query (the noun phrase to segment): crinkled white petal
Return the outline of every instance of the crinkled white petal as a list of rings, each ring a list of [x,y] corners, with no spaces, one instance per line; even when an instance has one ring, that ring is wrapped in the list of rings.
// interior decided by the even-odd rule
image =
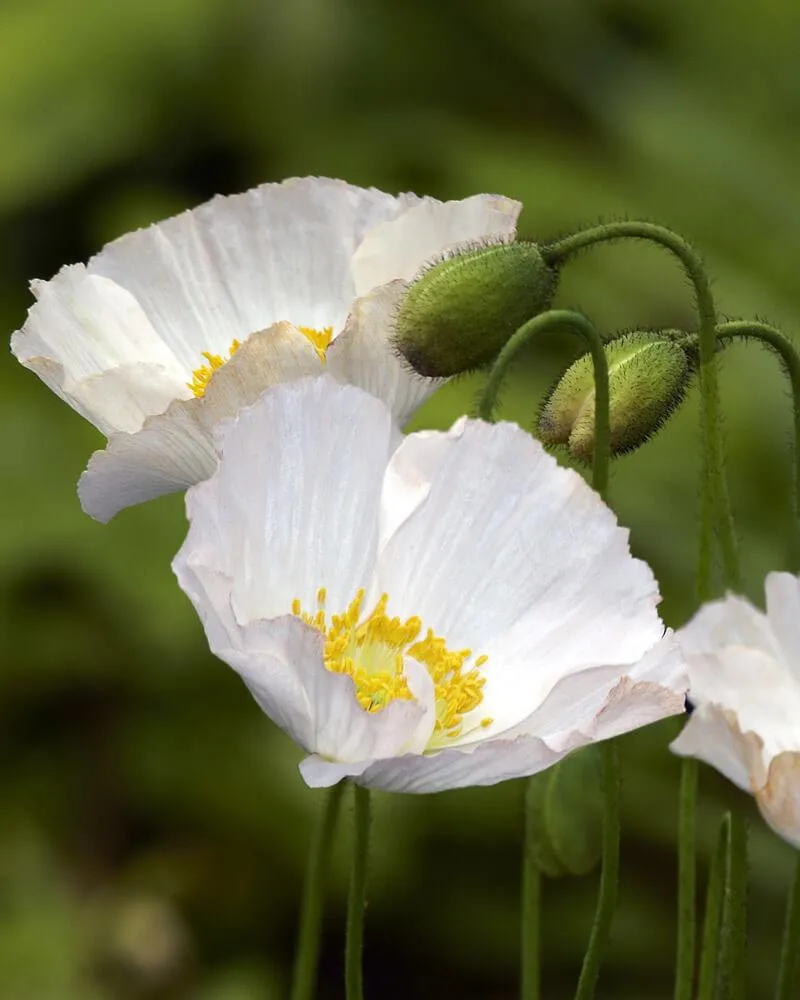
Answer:
[[[627,532],[618,527],[613,514],[575,472],[560,467],[535,440],[515,425],[460,421],[442,438],[450,447],[432,447],[432,435],[407,437],[390,463],[387,484],[398,467],[404,471],[395,478],[401,498],[390,503],[393,519],[403,522],[382,547],[377,570],[378,589],[390,595],[392,611],[402,617],[415,614],[453,649],[467,648],[490,659],[481,670],[487,681],[475,721],[490,716],[495,733],[511,727],[532,713],[559,679],[580,669],[612,663],[634,663],[662,638],[663,626],[655,610],[660,596],[650,569],[629,554]],[[421,461],[416,478],[411,472],[418,449]],[[424,497],[408,515],[402,505],[410,506]],[[413,483],[410,494],[403,482]],[[424,478],[431,482],[425,493]]]
[[[395,218],[377,225],[368,233],[353,256],[353,271],[357,295],[361,295],[373,288],[398,278],[410,281],[425,262],[458,243],[514,238],[517,220],[522,207],[520,202],[496,195],[480,194],[458,201],[439,202],[433,199],[424,199]]]
[[[214,372],[203,397],[175,401],[165,413],[149,418],[137,433],[112,435],[106,448],[94,453],[79,483],[78,492],[84,511],[104,523],[123,508],[171,492],[189,487],[207,478],[215,470],[217,453],[213,438],[214,428],[219,421],[233,416],[242,408],[254,402],[264,390],[274,384],[321,372],[322,366],[317,353],[306,337],[290,324],[281,323],[251,336],[224,366]]]
[[[412,370],[397,354],[390,342],[396,311],[407,286],[402,282],[396,281],[383,286],[356,300],[343,331],[332,343],[327,352],[327,366],[330,373],[343,382],[359,386],[384,401],[402,427],[417,408],[442,384],[442,380],[424,378]]]
[[[743,790],[752,791],[749,769],[750,755],[734,713],[712,704],[705,704],[695,709],[678,737],[670,745],[670,750],[681,756],[695,757],[710,765]],[[760,747],[756,752],[760,754]]]
[[[190,491],[186,498],[191,527],[178,559],[194,560],[193,552],[202,551],[207,565],[231,579],[231,601],[240,623],[287,614],[296,597],[307,612],[315,612],[318,588],[327,587],[327,606],[331,612],[343,612],[361,587],[368,588],[372,577],[378,533],[379,502],[384,470],[399,437],[387,407],[369,394],[326,377],[303,379],[275,386],[233,420],[220,425],[217,436],[222,455],[216,474]]]
[[[765,614],[753,606],[747,599],[729,593],[726,597],[703,605],[688,623],[680,629],[678,635],[681,646],[687,656],[716,651],[721,645],[738,645],[760,650],[770,656],[778,656],[779,649],[773,632]]]
[[[498,736],[419,756],[406,755],[393,761],[374,761],[356,777],[358,783],[385,790],[424,793],[471,785],[487,785],[514,778],[529,776],[547,768],[577,748],[616,736],[683,711],[686,686],[685,664],[672,637],[667,637],[636,664],[626,669],[617,666],[592,668],[564,678],[554,688],[536,712],[513,729]]]
[[[782,654],[783,660],[793,675],[796,682],[800,683],[800,579],[792,574],[775,572],[767,575],[765,586],[768,621]]]
[[[755,732],[764,743],[764,754],[767,759],[786,750],[800,750],[800,688],[782,662],[768,656],[760,650],[738,646],[722,646],[712,654],[696,654],[688,657],[691,687],[688,696],[697,709],[707,705],[716,705],[734,715],[742,732]]]
[[[88,273],[83,264],[65,267],[50,282],[34,281],[31,287],[37,299],[23,327],[12,336],[11,349],[18,359],[37,374],[56,393],[105,434],[117,430],[136,431],[150,413],[163,411],[174,398],[188,395],[183,370],[150,323],[137,301],[131,294],[108,279]]]
[[[240,195],[217,197],[195,209],[115,240],[84,265],[65,266],[52,280],[31,283],[37,299],[24,326],[12,337],[12,351],[59,395],[106,434],[138,431],[147,416],[163,413],[174,399],[188,398],[191,373],[203,364],[203,351],[227,357],[232,343],[281,321],[312,327],[341,329],[356,293],[350,259],[366,233],[380,222],[393,218],[421,200],[413,194],[394,196],[323,178],[295,178],[280,184],[266,184]],[[123,379],[112,374],[121,366],[129,372]],[[85,381],[96,376],[96,384],[84,388]]]
[[[110,278],[135,296],[155,330],[189,372],[198,366],[201,351],[226,354],[232,341],[281,321],[317,328],[343,326],[355,293],[350,260],[367,231],[419,201],[413,194],[395,197],[373,189],[363,189],[333,179],[292,178],[280,184],[266,184],[235,196],[217,197],[195,209],[116,240],[90,261],[89,271]]]
[[[766,580],[768,614],[763,614],[742,599],[731,595],[704,607],[677,636],[687,655],[691,685],[689,695],[695,710],[671,749],[679,755],[696,757],[714,767],[741,788],[752,792],[767,822],[791,843],[800,846],[800,684],[798,680],[798,580],[788,574],[772,573]]]

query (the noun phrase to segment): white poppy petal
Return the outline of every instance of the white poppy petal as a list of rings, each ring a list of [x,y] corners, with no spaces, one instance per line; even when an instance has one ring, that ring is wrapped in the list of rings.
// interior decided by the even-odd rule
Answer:
[[[521,203],[501,196],[481,194],[460,201],[438,202],[433,199],[425,199],[393,219],[376,225],[367,234],[353,257],[353,271],[357,295],[363,295],[371,289],[396,279],[411,280],[424,263],[455,244],[474,241],[514,238],[518,216],[522,207]]]
[[[704,606],[676,636],[687,655],[690,683],[689,697],[696,710],[671,748],[678,755],[695,757],[710,764],[738,786],[753,793],[763,815],[774,830],[794,845],[800,846],[800,646],[797,617],[800,607],[797,578],[784,573],[771,573],[766,580],[767,614],[760,612],[743,599],[732,595]]]
[[[187,509],[192,522],[185,546],[190,550],[203,544],[202,535],[210,531],[214,537],[208,549],[218,561],[214,567],[234,579],[233,604],[240,622],[286,614],[297,597],[306,611],[315,612],[318,589],[327,587],[327,607],[342,612],[371,578],[377,542],[379,499],[384,469],[398,437],[389,412],[380,401],[354,387],[343,386],[326,376],[316,379],[303,379],[275,386],[233,421],[221,424],[217,438],[223,453],[216,475],[187,494]]]
[[[315,350],[306,337],[290,324],[280,323],[249,338],[227,363],[213,374],[204,396],[174,402],[164,414],[148,418],[141,430],[133,434],[116,434],[111,437],[106,448],[94,454],[80,480],[78,490],[83,510],[99,521],[106,522],[125,507],[191,486],[208,478],[216,466],[216,449],[212,435],[216,424],[253,402],[270,385],[322,371],[322,366]]]
[[[740,727],[734,713],[715,705],[704,705],[695,709],[680,734],[670,745],[670,749],[679,756],[696,757],[713,767],[741,789],[751,792],[751,784],[748,766],[748,753]]]
[[[34,371],[55,392],[104,433],[119,430],[133,431],[141,426],[146,416],[163,411],[176,396],[186,394],[181,366],[153,329],[141,307],[130,293],[106,278],[89,274],[81,264],[63,268],[50,282],[36,281],[31,284],[38,301],[31,308],[24,326],[11,337],[11,349],[20,362]],[[112,380],[106,384],[101,379],[110,372]]]
[[[739,645],[761,650],[769,656],[776,656],[779,650],[765,614],[744,598],[729,593],[725,598],[704,604],[693,617],[678,633],[681,645],[687,657],[712,651],[723,645]]]
[[[367,231],[417,201],[414,196],[394,197],[373,189],[364,189],[326,178],[294,178],[279,184],[266,184],[241,194],[215,198],[200,207],[114,241],[89,262],[89,271],[111,278],[134,295],[160,335],[190,372],[196,367],[201,351],[227,352],[232,341],[280,321],[317,328],[343,325],[355,292],[350,267],[351,256]]]
[[[586,668],[561,678],[536,710],[511,730],[503,734],[503,738],[534,734],[542,738],[551,749],[565,751],[589,741],[605,740],[670,716],[684,712],[688,680],[685,661],[673,636],[669,635],[649,650],[637,663]],[[488,727],[487,736],[491,737],[498,727]]]
[[[420,465],[433,475],[426,497],[403,521],[381,551],[378,568],[378,587],[397,599],[394,612],[402,616],[416,614],[453,648],[471,648],[475,654],[486,654],[484,700],[477,711],[509,727],[529,715],[561,676],[576,670],[612,662],[635,662],[662,637],[663,627],[655,610],[659,597],[653,576],[646,564],[630,558],[626,531],[618,527],[613,514],[575,472],[559,467],[541,445],[515,425],[461,421],[445,437],[451,447],[438,449],[434,471],[430,435],[418,443],[416,435],[407,437],[390,463],[390,472],[396,466],[413,467],[414,453],[420,447]]]
[[[406,288],[405,282],[396,281],[381,287],[355,301],[343,331],[333,342],[327,352],[328,370],[341,381],[359,386],[381,399],[390,407],[399,425],[404,425],[419,406],[443,384],[443,380],[424,378],[409,368],[406,362],[399,357],[390,343],[396,311]]]
[[[800,580],[791,573],[768,573],[765,584],[767,611],[768,620],[783,655],[785,663],[793,673],[796,681],[800,682]]]
[[[430,793],[463,787],[490,785],[503,781],[535,774],[551,766],[567,754],[550,750],[544,742],[534,737],[519,737],[508,741],[496,740],[464,748],[445,749],[434,753],[401,756],[393,760],[376,761],[354,778],[358,784],[385,791],[411,793]]]

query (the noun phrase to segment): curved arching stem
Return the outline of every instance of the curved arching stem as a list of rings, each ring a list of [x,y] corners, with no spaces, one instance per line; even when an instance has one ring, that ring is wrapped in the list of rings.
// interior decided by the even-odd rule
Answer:
[[[490,422],[493,418],[502,385],[519,353],[531,340],[545,333],[566,332],[577,334],[584,339],[591,354],[594,368],[595,398],[595,437],[594,444],[592,486],[601,496],[605,497],[608,485],[608,472],[610,460],[610,429],[608,367],[601,337],[591,322],[580,313],[569,310],[550,310],[535,317],[520,327],[507,342],[495,360],[478,403],[477,411],[480,418]]]
[[[700,256],[688,242],[671,230],[656,224],[634,221],[621,221],[596,226],[553,242],[540,248],[544,259],[552,266],[559,266],[579,252],[597,244],[627,239],[645,240],[662,246],[678,259],[694,288],[699,324],[701,412],[703,463],[697,581],[698,596],[702,602],[712,597],[711,569],[715,521],[721,549],[726,585],[740,590],[740,574],[737,543],[728,491],[720,423],[720,401],[715,359],[717,330],[716,310],[709,280]]]

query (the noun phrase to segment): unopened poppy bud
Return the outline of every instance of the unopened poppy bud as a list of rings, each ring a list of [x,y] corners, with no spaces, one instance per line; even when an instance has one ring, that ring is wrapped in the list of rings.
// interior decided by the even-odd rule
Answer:
[[[603,799],[601,791],[602,765],[597,747],[586,747],[532,778],[526,791],[528,822],[531,826],[535,861],[542,873],[551,877],[588,874],[599,861],[602,851],[602,833]]]
[[[394,344],[415,371],[424,376],[447,377],[475,369],[492,361],[515,331],[527,321],[550,308],[557,280],[557,272],[545,262],[538,247],[531,241],[487,245],[456,252],[425,269],[411,284],[396,317]]]
[[[610,447],[612,456],[635,450],[659,430],[685,397],[695,364],[685,349],[663,333],[636,332],[619,336],[604,346],[609,373],[610,425]],[[584,461],[591,461],[594,449],[595,397],[594,371],[591,355],[587,353],[570,366],[546,400],[539,417],[538,432],[542,441],[548,444],[566,444],[574,457]]]

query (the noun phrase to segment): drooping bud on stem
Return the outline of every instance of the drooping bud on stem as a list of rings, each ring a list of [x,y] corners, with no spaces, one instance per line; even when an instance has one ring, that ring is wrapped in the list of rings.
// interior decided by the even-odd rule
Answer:
[[[394,345],[416,372],[428,377],[447,377],[475,369],[492,361],[512,335],[522,324],[550,307],[557,282],[557,271],[545,262],[538,247],[533,242],[514,242],[469,248],[453,254],[423,270],[411,284],[396,317]]]
[[[684,399],[695,367],[691,351],[675,341],[667,333],[637,332],[623,335],[607,343],[604,349],[608,360],[610,407],[610,439],[612,456],[635,450],[657,432]],[[565,444],[574,457],[583,461],[591,460],[594,448],[594,424],[595,392],[591,358],[587,353],[572,364],[545,401],[539,417],[538,434],[546,444]]]

